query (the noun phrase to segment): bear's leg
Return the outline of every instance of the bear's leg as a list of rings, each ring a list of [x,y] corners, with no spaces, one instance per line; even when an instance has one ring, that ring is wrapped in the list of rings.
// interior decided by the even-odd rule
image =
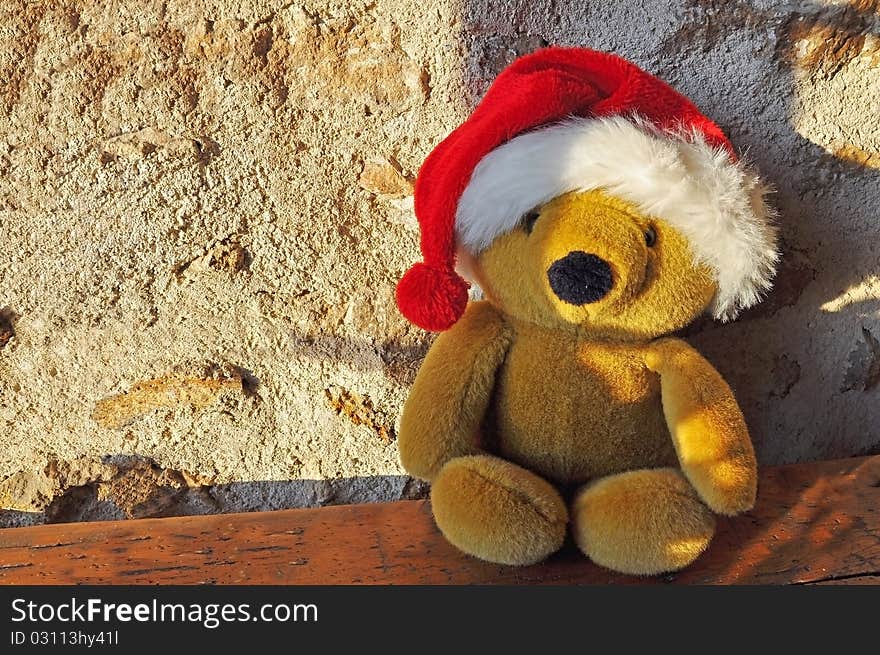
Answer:
[[[487,455],[460,456],[445,464],[432,484],[431,500],[435,520],[442,533],[451,543],[466,553],[490,562],[514,565],[525,565],[539,562],[560,548],[565,537],[568,517],[564,501],[552,485],[536,475],[503,459]]]
[[[714,533],[715,521],[713,514],[701,501],[696,492],[679,470],[671,468],[635,470],[598,479],[588,484],[578,492],[572,506],[573,535],[580,549],[597,564],[626,574],[651,575],[679,570],[689,565],[706,549]]]

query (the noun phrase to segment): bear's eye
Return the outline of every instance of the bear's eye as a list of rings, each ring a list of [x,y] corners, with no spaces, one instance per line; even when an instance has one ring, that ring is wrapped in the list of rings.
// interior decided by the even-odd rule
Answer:
[[[538,219],[541,215],[536,211],[532,211],[523,216],[522,224],[527,234],[531,234]]]
[[[649,248],[655,246],[657,239],[657,235],[655,230],[652,226],[648,226],[644,232],[645,240],[646,244]]]

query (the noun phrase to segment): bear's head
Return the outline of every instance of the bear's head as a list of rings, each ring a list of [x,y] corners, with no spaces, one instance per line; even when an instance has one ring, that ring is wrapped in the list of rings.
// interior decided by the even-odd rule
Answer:
[[[707,309],[718,288],[708,267],[697,262],[685,236],[661,218],[647,216],[628,203],[600,190],[566,193],[528,213],[517,228],[499,236],[477,256],[464,263],[471,277],[479,284],[488,299],[510,317],[554,329],[574,330],[586,337],[644,341],[682,328]]]
[[[668,85],[615,55],[582,48],[549,48],[518,59],[500,75],[472,115],[431,152],[419,172],[413,205],[420,225],[422,260],[404,275],[396,288],[400,311],[416,325],[435,332],[450,329],[465,311],[469,290],[455,268],[481,285],[489,299],[511,318],[600,339],[643,340],[674,332],[708,308],[714,317],[728,321],[759,301],[771,285],[778,259],[774,213],[764,200],[767,190],[756,171],[738,157],[723,131],[689,100]]]

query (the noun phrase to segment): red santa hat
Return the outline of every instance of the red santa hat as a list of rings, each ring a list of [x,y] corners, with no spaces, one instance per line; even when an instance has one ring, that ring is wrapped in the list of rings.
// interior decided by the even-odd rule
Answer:
[[[738,160],[724,133],[687,98],[662,81],[616,55],[581,48],[548,48],[518,59],[498,76],[473,114],[432,151],[419,172],[415,189],[415,210],[420,226],[423,261],[414,265],[397,284],[397,302],[402,313],[416,325],[435,332],[450,328],[463,313],[468,297],[468,285],[455,271],[456,249],[460,247],[477,254],[500,235],[516,227],[528,211],[566,192],[601,188],[672,224],[687,237],[696,258],[711,269],[719,287],[711,308],[715,316],[726,321],[757,302],[770,286],[778,258],[773,213],[764,200],[766,189],[756,174]]]

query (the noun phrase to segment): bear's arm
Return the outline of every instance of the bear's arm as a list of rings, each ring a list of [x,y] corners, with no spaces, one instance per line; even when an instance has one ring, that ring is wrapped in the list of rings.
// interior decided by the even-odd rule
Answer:
[[[742,413],[729,386],[711,364],[689,345],[678,339],[668,338],[652,343],[646,358],[646,366],[660,376],[663,410],[683,472],[706,504],[718,514],[733,515],[752,509],[755,500],[757,483],[757,465],[754,451]]]
[[[436,338],[420,368],[405,405],[401,419],[398,441],[402,465],[411,475],[431,481],[444,464],[452,458],[481,452],[479,429],[493,392],[497,370],[504,358],[510,343],[510,331],[497,311],[488,302],[470,303],[464,315],[449,331],[442,333]]]

